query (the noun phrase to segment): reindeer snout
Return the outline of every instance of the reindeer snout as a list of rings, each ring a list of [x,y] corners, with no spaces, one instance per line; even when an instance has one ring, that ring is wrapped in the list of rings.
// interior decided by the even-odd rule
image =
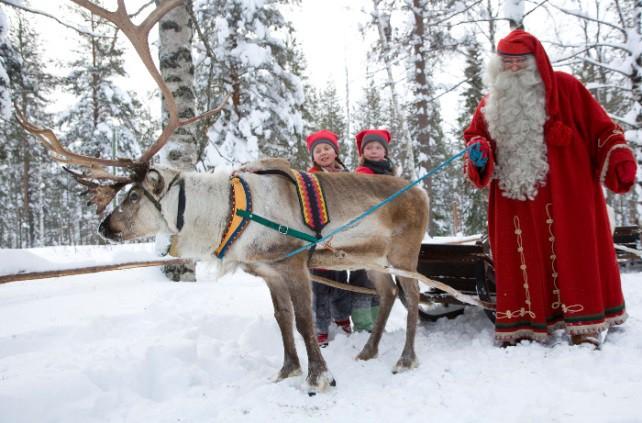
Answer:
[[[109,223],[111,215],[109,215],[103,220],[99,226],[98,231],[100,235],[104,238],[108,240],[116,241],[120,240],[120,236],[119,234],[115,234],[110,228],[110,223]]]

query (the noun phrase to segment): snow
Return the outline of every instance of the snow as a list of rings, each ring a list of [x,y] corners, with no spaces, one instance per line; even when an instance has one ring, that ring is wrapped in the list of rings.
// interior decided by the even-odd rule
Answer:
[[[503,9],[504,17],[515,22],[522,22],[524,14],[524,0],[507,0],[503,2]]]
[[[401,351],[404,338],[405,310],[397,301],[381,343],[379,357],[366,363],[353,359],[367,339],[365,334],[331,334],[331,344],[322,352],[338,384],[328,392],[309,398],[303,388],[304,375],[277,383],[271,382],[281,365],[282,347],[268,291],[262,280],[239,272],[216,280],[213,266],[198,264],[197,283],[175,283],[165,280],[158,269],[139,269],[0,285],[0,418],[1,422],[150,422],[321,421],[328,422],[427,421],[488,422],[494,421],[555,422],[639,422],[642,414],[638,396],[642,389],[642,273],[623,274],[623,284],[631,318],[621,329],[612,330],[601,351],[568,346],[562,336],[549,346],[525,343],[505,350],[492,345],[492,325],[480,309],[469,308],[463,316],[420,326],[415,345],[421,365],[417,369],[393,376],[390,371]],[[153,245],[137,244],[105,247],[49,248],[30,250],[0,250],[0,274],[5,274],[33,263],[33,267],[47,271],[43,257],[54,267],[61,263],[82,265],[151,258]],[[304,366],[306,362],[302,340],[297,336],[297,347]]]

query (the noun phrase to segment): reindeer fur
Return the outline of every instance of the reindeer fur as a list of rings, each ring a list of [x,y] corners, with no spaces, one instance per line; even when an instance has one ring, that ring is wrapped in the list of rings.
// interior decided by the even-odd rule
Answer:
[[[265,280],[270,290],[276,319],[282,335],[285,360],[276,380],[300,374],[301,368],[294,342],[293,322],[304,340],[308,358],[307,382],[311,393],[321,391],[335,383],[322,356],[314,334],[309,268],[344,269],[367,268],[371,265],[386,266],[415,271],[422,239],[426,230],[428,211],[428,197],[422,189],[415,187],[367,217],[355,226],[337,234],[329,241],[330,247],[319,245],[311,257],[305,252],[284,260],[288,253],[303,245],[304,241],[282,235],[252,221],[222,260],[222,270],[226,272],[238,267]],[[183,230],[177,231],[176,220],[179,189],[174,185],[167,191],[169,183],[180,171],[158,167],[150,169],[142,183],[134,184],[124,201],[101,223],[100,233],[106,238],[119,241],[166,233],[174,235],[179,256],[201,260],[219,260],[211,254],[223,235],[229,210],[230,173],[207,173],[181,172],[179,176],[185,181],[186,205]],[[377,176],[342,173],[317,173],[324,189],[331,221],[323,232],[328,233],[400,189],[408,182],[393,176]],[[257,175],[254,171],[267,168],[290,171],[287,162],[277,159],[268,159],[249,164],[237,171],[250,186],[254,213],[302,231],[311,232],[304,226],[294,186],[284,177],[276,175]],[[366,360],[377,356],[379,342],[397,292],[391,275],[368,271],[380,298],[380,312],[370,337],[356,358]],[[394,372],[416,367],[417,361],[414,349],[419,293],[416,280],[402,277],[399,282],[407,298],[408,309],[406,339],[402,354],[394,368]],[[160,202],[160,212],[144,194],[143,187]]]

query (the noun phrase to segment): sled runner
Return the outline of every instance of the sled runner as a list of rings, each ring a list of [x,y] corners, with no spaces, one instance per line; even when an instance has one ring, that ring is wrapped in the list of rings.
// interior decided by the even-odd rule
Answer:
[[[422,244],[419,257],[418,272],[430,278],[444,283],[464,294],[476,297],[485,302],[495,304],[495,277],[493,264],[489,251],[487,240],[480,240],[474,245],[440,244]],[[463,313],[466,304],[454,298],[450,295],[438,289],[428,289],[420,292],[419,316],[422,321],[434,321],[442,317],[453,318]],[[494,322],[494,310],[484,310],[488,317]],[[400,299],[405,306],[404,293],[400,293]]]
[[[641,228],[637,226],[623,226],[621,227],[617,227],[614,232],[614,242],[616,246],[616,251],[617,259],[621,269],[627,271],[635,270],[637,271],[642,270],[642,257],[632,249],[640,252]]]

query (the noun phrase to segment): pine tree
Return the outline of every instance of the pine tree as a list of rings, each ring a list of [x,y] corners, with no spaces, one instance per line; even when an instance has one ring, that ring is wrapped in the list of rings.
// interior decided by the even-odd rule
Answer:
[[[114,82],[116,78],[125,76],[123,65],[123,53],[118,44],[117,33],[109,23],[83,9],[77,9],[82,19],[91,30],[91,34],[83,36],[73,59],[68,65],[71,70],[63,82],[66,87],[75,97],[75,104],[61,116],[60,124],[64,127],[62,141],[81,154],[105,157],[139,157],[141,153],[141,142],[148,143],[151,133],[151,119],[133,95],[118,89]],[[92,208],[81,206],[80,200],[70,196],[69,201],[64,207],[76,211],[74,230],[73,243],[91,243],[102,242],[95,232],[99,222]]]
[[[60,168],[52,163],[45,150],[28,134],[18,125],[15,119],[3,121],[2,143],[6,156],[2,153],[4,165],[2,171],[4,183],[0,197],[0,213],[3,217],[0,224],[3,228],[0,233],[15,232],[15,238],[11,240],[0,235],[0,245],[26,248],[38,245],[45,245],[54,241],[52,235],[58,226],[53,201],[56,196],[56,180],[62,177]],[[30,21],[19,11],[15,16],[14,24],[11,30],[11,48],[14,59],[8,69],[13,104],[26,116],[44,126],[51,126],[52,120],[50,115],[43,111],[48,104],[47,96],[52,88],[54,80],[45,70],[46,65],[42,58],[40,41]]]
[[[301,169],[308,169],[310,162],[310,157],[308,153],[305,138],[311,133],[317,130],[312,126],[313,118],[312,113],[318,109],[318,96],[315,89],[311,85],[306,74],[307,63],[300,45],[293,35],[286,40],[286,50],[287,54],[286,69],[300,79],[303,89],[303,94],[304,100],[296,108],[301,114],[303,125],[303,129],[295,141],[295,146],[294,151],[290,153],[289,158],[291,164],[294,168]]]
[[[337,90],[333,82],[328,82],[325,88],[320,95],[319,100],[319,109],[315,119],[317,128],[330,130],[339,136],[345,132],[346,125],[345,114],[341,101],[338,95]]]
[[[0,9],[0,117],[7,119],[10,114],[10,93],[9,89],[10,81],[7,72],[7,67],[11,66],[13,61],[11,52],[12,50],[8,38],[9,31],[8,24],[8,20],[4,12],[4,10]]]
[[[223,111],[215,120],[209,131],[211,149],[206,155],[206,165],[235,164],[267,155],[291,159],[292,154],[303,135],[303,119],[300,107],[304,99],[302,86],[300,78],[288,71],[291,54],[282,34],[291,31],[290,26],[278,9],[279,1],[268,1],[250,4],[240,0],[205,0],[201,4],[197,14],[202,33],[207,35],[213,55],[208,55],[198,69],[198,92],[210,91],[209,98],[219,97],[222,92],[231,94],[231,99]]]
[[[468,126],[477,106],[483,95],[482,68],[482,49],[476,39],[469,37],[466,41],[467,46],[465,52],[465,66],[464,73],[466,80],[465,87],[462,93],[463,101],[461,108],[461,113],[457,120],[457,132],[454,139],[461,140],[463,132]],[[456,201],[460,206],[462,220],[465,228],[465,232],[471,234],[482,233],[486,232],[487,212],[487,191],[475,188],[467,179],[460,184]],[[460,171],[459,179],[465,178]],[[461,141],[460,148],[464,147]]]
[[[356,133],[363,129],[374,128],[378,128],[391,130],[391,135],[395,134],[392,123],[389,118],[390,114],[385,112],[385,100],[381,96],[381,89],[377,87],[372,77],[368,79],[368,83],[363,91],[363,98],[357,103],[357,107],[353,114],[353,125]],[[348,161],[346,158],[346,164],[355,167],[358,160],[358,155],[354,143],[351,143],[352,148]],[[394,148],[391,154],[397,150]]]

